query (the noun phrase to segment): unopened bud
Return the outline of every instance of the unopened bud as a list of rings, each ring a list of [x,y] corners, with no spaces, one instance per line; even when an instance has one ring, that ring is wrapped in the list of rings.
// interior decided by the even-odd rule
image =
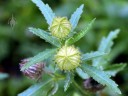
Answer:
[[[80,66],[81,58],[79,50],[73,46],[64,46],[61,48],[60,49],[56,55],[55,57],[55,61],[60,69],[62,70],[66,70],[69,71],[74,69],[79,66]]]
[[[53,20],[53,21],[49,29],[50,30],[52,35],[60,39],[63,39],[68,36],[68,35],[71,30],[71,25],[67,18],[65,17],[55,17]]]
[[[44,68],[45,66],[46,65],[42,62],[40,63],[38,63],[31,66],[27,69],[23,70],[22,73],[26,76],[32,79],[40,79]],[[28,59],[23,59],[22,61],[21,59],[20,68],[20,69],[30,60]]]

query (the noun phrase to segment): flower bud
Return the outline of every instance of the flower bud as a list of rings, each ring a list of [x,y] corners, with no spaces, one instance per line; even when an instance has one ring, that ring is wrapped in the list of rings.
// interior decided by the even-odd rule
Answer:
[[[62,46],[64,47],[60,48],[55,57],[55,61],[58,66],[61,70],[65,70],[69,71],[74,69],[79,66],[80,66],[81,58],[79,50],[73,46]]]
[[[98,83],[98,82],[91,78],[89,78],[85,80],[84,83],[84,87],[87,91],[88,90],[92,92],[96,92],[101,90],[106,86],[102,86],[104,85]]]
[[[55,17],[53,20],[53,21],[49,29],[50,30],[52,35],[60,39],[63,39],[68,36],[68,35],[71,30],[71,25],[69,21],[68,21],[66,17]]]
[[[38,63],[31,66],[27,69],[23,70],[22,73],[26,76],[32,79],[40,79],[41,76],[45,65],[42,61],[42,63]],[[28,59],[24,59],[20,61],[22,61],[20,64],[20,69],[30,60]]]

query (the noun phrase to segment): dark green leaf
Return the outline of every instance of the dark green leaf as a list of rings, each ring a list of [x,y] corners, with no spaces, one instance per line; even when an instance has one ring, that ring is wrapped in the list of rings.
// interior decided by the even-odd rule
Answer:
[[[73,44],[79,40],[84,36],[85,36],[85,35],[92,25],[95,20],[94,18],[83,30],[73,35],[73,37],[69,38],[66,42],[67,45],[69,45]]]

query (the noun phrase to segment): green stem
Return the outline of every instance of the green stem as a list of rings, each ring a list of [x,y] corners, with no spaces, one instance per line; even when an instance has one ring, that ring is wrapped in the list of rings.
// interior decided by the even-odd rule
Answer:
[[[73,79],[73,83],[76,88],[80,90],[78,91],[80,91],[86,96],[92,96],[91,93],[90,93],[85,90],[83,90]]]

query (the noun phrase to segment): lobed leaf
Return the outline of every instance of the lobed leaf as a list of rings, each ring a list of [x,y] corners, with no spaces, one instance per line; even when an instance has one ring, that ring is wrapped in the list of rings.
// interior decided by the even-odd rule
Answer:
[[[29,30],[29,31],[43,39],[47,41],[45,42],[48,42],[53,45],[59,47],[60,45],[60,43],[57,38],[54,37],[49,33],[45,31],[38,28],[38,29],[30,27]]]
[[[89,60],[93,59],[94,58],[106,55],[107,53],[102,52],[98,51],[94,51],[96,52],[87,53],[82,55],[82,60],[86,61]]]
[[[73,77],[72,77],[71,73],[67,73],[67,74],[64,87],[64,91],[68,91],[67,90],[72,82]]]
[[[113,90],[113,92],[120,94],[121,94],[121,92],[117,86],[118,86],[114,81],[110,79],[108,75],[103,71],[98,69],[95,67],[85,64],[83,64],[81,68],[84,70],[82,71],[84,71],[95,80],[103,85],[106,85],[109,89]]]
[[[95,20],[94,18],[83,30],[73,35],[73,37],[68,39],[66,42],[67,45],[69,45],[73,44],[84,36],[90,28]]]
[[[84,5],[83,4],[78,8],[77,9],[72,15],[70,19],[70,22],[72,26],[72,32],[74,30],[77,25],[83,11]]]
[[[110,52],[111,48],[113,44],[113,39],[115,39],[119,33],[120,30],[118,29],[115,30],[110,32],[108,36],[106,38],[104,37],[101,41],[100,45],[98,49],[98,51],[106,52]]]
[[[55,50],[57,49],[48,49],[44,51],[31,58],[30,58],[29,62],[24,65],[21,70],[24,70],[35,64],[40,62],[48,58],[57,51]]]
[[[89,78],[88,74],[84,72],[81,68],[76,68],[76,71],[79,76],[83,79],[88,79]]]
[[[32,0],[32,2],[36,4],[37,8],[38,6],[41,12],[44,16],[48,24],[51,25],[52,22],[54,17],[55,17],[55,15],[52,10],[49,6],[48,4],[44,4],[41,0]]]
[[[47,93],[48,89],[46,92],[46,90],[49,86],[50,84],[51,86],[51,81],[53,80],[50,80],[48,81],[36,84],[32,86],[23,92],[17,95],[19,96],[41,96],[43,93],[43,96],[47,96]],[[41,95],[39,95],[39,94],[40,94]]]
[[[98,51],[108,53],[111,51],[111,48],[113,44],[113,38],[114,40],[117,36],[119,32],[119,29],[118,29],[114,31],[111,31],[107,37],[105,39],[105,37],[102,39],[98,49]],[[103,55],[103,57],[99,57],[94,59],[93,62],[93,66],[99,67],[103,69],[105,69],[103,67],[106,63],[107,65],[107,62],[104,57]]]
[[[118,64],[108,65],[104,70],[107,74],[111,76],[115,76],[117,73],[121,71],[125,68],[127,64],[125,63],[120,63],[122,64]]]

